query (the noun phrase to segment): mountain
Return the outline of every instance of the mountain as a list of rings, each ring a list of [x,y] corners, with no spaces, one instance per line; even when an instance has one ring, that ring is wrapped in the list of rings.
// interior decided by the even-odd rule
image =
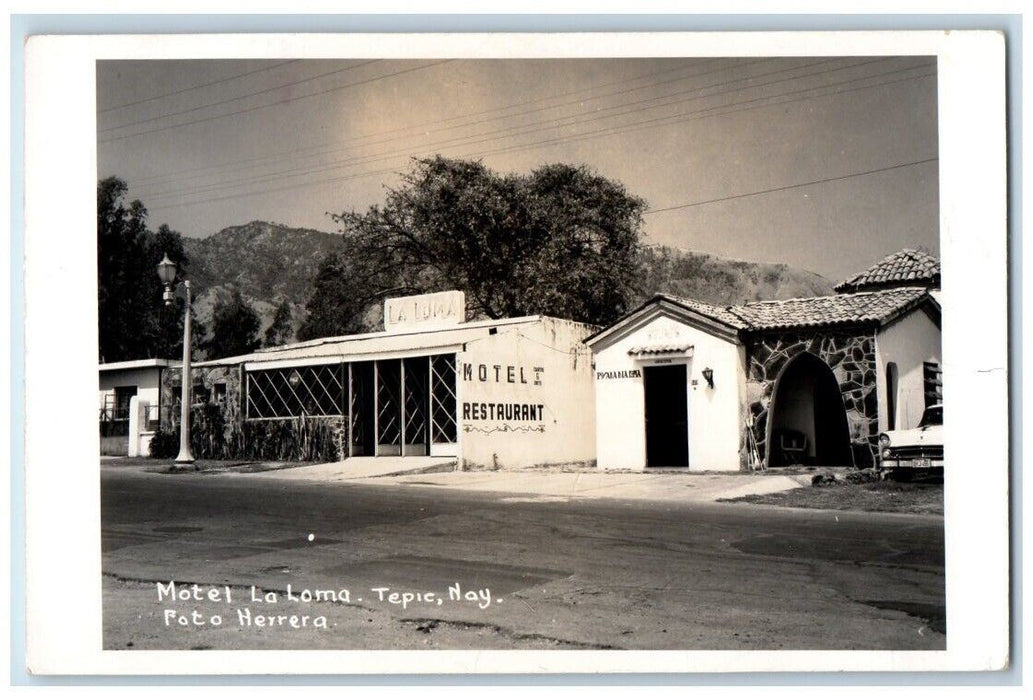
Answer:
[[[649,246],[643,249],[642,260],[644,273],[642,301],[658,291],[692,298],[716,305],[729,305],[758,300],[772,300],[829,295],[833,293],[831,282],[820,275],[783,264],[741,261],[663,246]]]
[[[278,305],[284,301],[290,302],[295,332],[300,325],[311,285],[320,264],[327,254],[341,249],[341,236],[311,229],[293,228],[278,224],[260,221],[253,221],[244,225],[228,227],[206,238],[183,238],[184,249],[189,261],[190,278],[195,289],[195,309],[201,322],[209,323],[217,299],[228,299],[231,287],[238,286],[242,294],[255,308],[262,320],[261,334],[270,326]]]
[[[340,235],[260,221],[253,221],[245,225],[228,227],[204,239],[184,238],[183,243],[189,262],[190,277],[195,290],[195,307],[202,322],[209,323],[216,300],[228,297],[231,288],[236,285],[262,318],[262,334],[270,325],[277,306],[285,300],[291,304],[294,331],[301,325],[312,283],[321,262],[327,254],[344,249]],[[660,291],[694,298],[717,305],[737,304],[749,300],[818,296],[832,293],[832,283],[820,275],[781,264],[746,262],[664,246],[649,246],[642,251],[643,281],[639,302]]]

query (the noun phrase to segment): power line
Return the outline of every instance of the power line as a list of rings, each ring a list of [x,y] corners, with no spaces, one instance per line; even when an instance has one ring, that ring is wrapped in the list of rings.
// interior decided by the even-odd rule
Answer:
[[[934,77],[936,73],[931,73],[825,93],[736,109],[726,109],[733,106],[752,103],[760,99],[765,100],[777,99],[779,95],[698,110],[689,114],[662,118],[667,120],[676,119],[665,123],[656,123],[656,119],[616,128],[612,127],[562,139],[553,139],[486,151],[466,153],[455,157],[461,158],[480,157],[530,148],[560,141],[574,141],[591,139],[685,122],[724,116],[776,106],[895,84],[921,78]],[[318,181],[301,183],[185,202],[151,206],[152,211],[224,201],[310,187],[317,187],[358,178],[397,172],[395,167],[391,167],[323,179]],[[832,85],[805,89],[811,91],[857,82],[860,78]],[[701,113],[724,108],[726,111],[707,114]],[[877,76],[867,76],[862,79],[870,79]]]
[[[727,109],[753,103],[762,100],[778,99],[779,95],[771,96],[707,108],[680,115],[673,115],[657,119],[652,119],[620,127],[611,127],[573,136],[550,139],[491,150],[465,153],[454,157],[467,158],[494,155],[560,142],[570,142],[671,125],[678,123],[734,114],[747,111],[797,102],[882,86],[934,75],[930,74],[923,76],[913,76],[896,80],[821,94],[735,109]],[[290,185],[271,189],[259,190],[220,197],[197,200],[191,203],[205,203],[225,200],[265,193],[281,191],[342,181],[368,176],[395,172],[395,168],[387,168],[324,179],[320,181]],[[828,86],[784,93],[782,96],[828,88]],[[859,80],[855,79],[830,86],[835,87]],[[710,114],[703,113],[721,109],[725,111]],[[870,79],[874,76],[867,76],[863,79]],[[194,194],[192,191],[180,194]]]
[[[683,209],[742,198],[790,190],[803,187],[855,178],[938,161],[938,156],[927,159],[909,162],[861,172],[838,176],[762,190],[717,198],[650,210],[642,213],[646,215]]]
[[[427,127],[458,120],[491,114],[498,112],[596,90],[615,85],[631,83],[648,78],[673,72],[686,70],[686,65],[640,75],[632,78],[604,83],[593,86],[480,111],[458,115],[420,124],[413,124],[377,132],[355,136],[338,143],[347,143],[407,131],[419,131]],[[314,156],[342,149],[322,150],[333,142],[327,142],[315,146],[271,153],[267,155],[225,162],[162,174],[139,178],[136,182],[156,180],[165,181],[179,179],[171,176],[192,174],[233,165],[253,163],[258,161],[273,160],[286,156],[293,157],[312,157],[297,155],[301,153],[312,152]],[[710,59],[702,65],[710,64],[720,59]],[[692,74],[679,79],[695,77],[701,74]],[[656,84],[644,86],[649,87]]]
[[[695,100],[709,98],[743,90],[765,87],[789,81],[803,79],[883,61],[888,59],[877,59],[850,65],[762,83],[744,88],[738,88],[697,96],[642,109],[631,109],[616,114],[600,115],[587,119],[581,118],[577,115],[570,115],[529,125],[520,125],[463,137],[453,138],[422,145],[422,149],[484,144],[512,131],[504,138],[512,138],[545,130],[581,125],[604,119],[610,119]],[[340,168],[385,160],[411,153],[409,149],[353,157],[315,168],[292,168],[238,180],[228,183],[216,184],[193,189],[155,193],[147,196],[151,199],[219,191],[247,185],[273,181],[295,173],[306,175],[336,170]],[[682,94],[738,83],[745,79],[735,79],[645,100],[617,105],[606,109],[606,111],[662,100]],[[911,67],[853,79],[845,83],[876,78],[890,74],[914,70],[919,67]],[[822,62],[776,71],[747,78],[751,79],[803,68],[812,68],[829,61]],[[817,86],[795,91],[804,92],[823,89],[829,86]],[[685,116],[685,113],[657,118],[662,120]],[[779,97],[775,95],[747,101],[751,102]],[[727,107],[732,105],[721,105],[700,111]],[[561,122],[565,120],[569,121],[548,126],[549,122]]]
[[[914,70],[918,67],[899,69],[872,76],[866,76],[828,85],[801,89],[777,95],[767,96],[696,110],[689,112],[650,119],[618,127],[608,127],[594,131],[565,137],[559,137],[527,144],[486,151],[475,155],[494,155],[524,148],[562,142],[574,141],[636,131],[701,119],[738,113],[826,96],[832,96],[863,89],[867,89],[923,77],[930,77],[935,74],[912,76],[903,79],[816,95],[808,97],[787,100],[738,109],[727,110],[728,107],[735,107],[816,90],[822,90],[887,75]],[[702,113],[725,108],[727,111],[707,115]],[[470,157],[465,154],[457,157]]]
[[[685,94],[738,83],[746,80],[814,67],[836,60],[829,59],[810,64],[732,80],[728,80],[643,100],[620,104],[598,110],[593,117],[586,119],[576,114],[525,124],[422,144],[421,149],[485,143],[511,132],[506,138],[510,138],[540,131],[567,127],[617,117],[695,100],[708,98],[743,90],[769,86],[790,80],[806,78],[885,60],[879,59],[828,70],[811,73],[740,88],[691,97],[646,108],[632,109],[614,114],[598,114],[604,111],[610,111],[670,98]],[[314,168],[310,167],[290,168],[245,178],[226,184],[211,185],[181,192],[160,192],[146,196],[153,198],[171,195],[196,193],[220,190],[251,183],[268,182],[293,173],[310,174],[330,171],[356,164],[362,164],[409,153],[411,149],[405,149],[355,156]]]
[[[105,113],[173,96],[239,79],[259,73],[268,71],[297,62],[301,59],[294,59],[243,73],[231,76],[199,85],[192,86],[171,92],[122,104],[104,109],[98,110],[99,114]]]
[[[343,68],[327,72],[303,79],[271,87],[239,96],[210,103],[175,112],[167,113],[116,126],[101,129],[99,133],[108,132],[182,115],[242,100],[294,86],[310,82],[333,75],[357,69],[378,61],[371,60]]]
[[[101,143],[109,143],[135,137],[169,130],[211,121],[241,114],[249,113],[261,109],[277,106],[281,106],[285,102],[275,102],[214,116],[138,132],[122,136],[109,138],[100,140]],[[317,92],[290,98],[289,102],[294,102],[356,86],[367,84],[388,78],[421,70],[450,62],[455,59],[448,59],[383,75]]]
[[[335,170],[350,165],[358,164],[409,153],[409,147],[399,150],[368,154],[364,156],[355,156],[323,165],[316,168],[306,167],[290,168],[236,180],[228,184],[211,185],[197,189],[180,192],[162,192],[145,195],[154,198],[171,195],[195,193],[226,189],[245,184],[271,181],[292,173],[310,174]],[[473,144],[486,142],[485,136],[498,136],[515,131],[511,136],[517,136],[545,129],[559,128],[576,124],[581,115],[574,114],[532,123],[503,128],[459,137],[455,137],[427,144],[422,144],[421,148],[441,147],[449,144],[460,145],[465,141],[481,138],[480,142],[473,140]],[[833,61],[833,58],[814,63],[731,80],[714,83],[667,95],[616,105],[601,109],[596,112],[609,111],[668,98],[683,94],[741,82],[746,80],[812,67]],[[620,114],[596,116],[586,121],[595,121],[645,110],[631,110]],[[725,93],[716,93],[689,99],[700,99]],[[751,87],[761,87],[779,82],[775,81]],[[567,124],[559,124],[565,120],[575,120]],[[819,72],[797,77],[809,77]],[[647,109],[652,109],[669,105],[659,105]],[[374,142],[369,145],[377,145],[385,142]],[[333,149],[330,153],[347,149]],[[556,123],[556,126],[546,126],[551,123]],[[169,181],[174,182],[184,178]]]

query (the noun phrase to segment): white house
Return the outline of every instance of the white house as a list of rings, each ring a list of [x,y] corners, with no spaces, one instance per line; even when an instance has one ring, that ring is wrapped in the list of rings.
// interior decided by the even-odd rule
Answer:
[[[159,423],[161,406],[160,389],[163,371],[173,365],[172,361],[161,359],[144,359],[103,364],[99,365],[99,419],[101,435],[101,453],[105,455],[147,455],[151,435]],[[135,444],[130,444],[129,435],[143,433]],[[131,424],[136,430],[130,431]]]
[[[878,433],[883,429],[915,427],[926,405],[940,401],[940,308],[934,294],[939,285],[939,264],[930,256],[905,249],[839,286],[845,292],[830,296],[719,307],[670,295],[658,295],[586,341],[594,353],[596,396],[596,451],[600,469],[645,469],[651,467],[684,467],[695,470],[744,470],[800,464],[865,467],[876,462]]]

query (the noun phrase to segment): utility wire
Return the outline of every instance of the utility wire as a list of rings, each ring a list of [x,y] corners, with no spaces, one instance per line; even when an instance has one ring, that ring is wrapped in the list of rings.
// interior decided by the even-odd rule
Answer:
[[[686,69],[686,65],[641,75],[631,78],[610,82],[544,97],[471,113],[467,113],[420,124],[414,124],[352,137],[336,143],[347,143],[407,131],[418,133],[427,127],[467,118],[475,117],[548,101],[617,85],[631,83],[648,78]],[[326,147],[336,142],[326,142],[310,147],[276,152],[266,155],[215,164],[139,178],[136,182],[149,181],[156,179],[165,180],[177,175],[186,175],[233,165],[254,163],[260,161],[281,159],[285,157],[302,157],[297,154],[313,152],[313,155],[320,155]],[[711,59],[703,64],[711,63],[721,59]],[[700,74],[693,74],[679,79],[686,79]]]
[[[763,59],[733,66],[726,66],[713,70],[696,73],[668,80],[661,81],[633,88],[554,105],[550,105],[512,114],[504,114],[454,125],[428,130],[427,127],[459,119],[467,118],[499,111],[500,109],[491,110],[439,120],[425,124],[382,132],[382,134],[396,133],[400,131],[410,132],[377,141],[365,141],[366,138],[372,138],[378,134],[370,135],[366,137],[354,137],[341,142],[345,144],[357,141],[363,141],[362,145],[369,146],[379,145],[396,141],[472,126],[478,126],[488,122],[517,117],[539,112],[552,110],[567,106],[625,94],[673,82],[677,82],[725,70],[742,67],[771,59]],[[259,161],[271,160],[279,163],[285,160],[307,159],[351,150],[350,146],[342,146],[326,149],[326,143],[317,147],[295,151],[277,156],[248,159],[227,164],[242,163],[253,163]],[[193,178],[185,177],[160,178],[164,182],[170,183]],[[560,98],[563,94],[531,101],[531,103]],[[522,105],[518,103],[501,109],[511,109]],[[233,172],[244,168],[226,168],[227,172]],[[616,109],[622,105],[618,105],[602,109]],[[218,169],[222,166],[209,166],[209,169]],[[305,155],[304,151],[316,151]],[[509,130],[523,127],[508,127]],[[558,119],[569,119],[569,115]],[[580,90],[570,94],[586,91]],[[472,138],[472,135],[462,138]],[[597,86],[594,90],[604,86]],[[294,170],[303,170],[300,167]],[[660,71],[666,73],[671,71]]]
[[[698,95],[644,108],[628,110],[614,114],[604,114],[600,113],[649,103],[703,90],[730,85],[753,79],[817,66],[836,59],[830,59],[815,63],[748,77],[714,83],[679,92],[627,103],[620,104],[598,110],[588,119],[576,114],[525,124],[422,144],[420,148],[426,149],[487,143],[500,137],[511,138],[541,131],[581,125],[591,122],[618,117],[673,105],[776,84],[857,67],[884,60],[879,59],[767,82],[703,95]],[[151,193],[147,198],[155,198],[172,195],[198,193],[232,188],[240,185],[272,181],[296,173],[308,175],[335,170],[352,165],[366,163],[411,153],[410,147],[398,150],[355,156],[316,167],[297,167],[235,180],[229,183],[206,186],[194,190]]]
[[[449,139],[422,145],[422,149],[474,145],[489,143],[507,132],[517,132],[506,135],[505,138],[512,138],[542,131],[570,126],[578,126],[603,119],[609,119],[699,99],[704,99],[742,90],[768,86],[783,82],[811,77],[860,66],[856,63],[848,66],[762,83],[757,85],[698,96],[642,109],[635,109],[616,114],[595,116],[589,119],[579,119],[578,115],[567,116],[530,125],[522,125],[465,137]],[[306,175],[336,170],[345,167],[370,163],[410,154],[410,148],[398,151],[358,156],[315,168],[294,168],[237,180],[232,182],[187,190],[153,193],[146,196],[152,200],[164,197],[206,193],[252,184],[274,181],[295,173]],[[839,85],[917,69],[914,67],[865,76],[833,85]],[[617,109],[667,98],[662,96],[637,102],[618,105],[609,109]],[[794,92],[803,92],[826,89],[829,85],[806,88]],[[734,83],[742,80],[734,80],[702,87],[698,90]],[[719,105],[690,113],[728,107],[730,105]],[[777,98],[781,95],[756,98],[747,102]],[[574,122],[545,126],[551,122],[557,122],[570,119]],[[668,115],[658,119],[669,119],[683,115]]]
[[[115,142],[148,134],[161,132],[224,118],[252,112],[270,107],[279,106],[285,103],[281,101],[257,106],[200,119],[133,133],[126,135],[99,140],[103,143]],[[448,59],[383,75],[312,93],[290,98],[289,102],[295,102],[305,99],[361,85],[367,84],[388,78],[429,68],[449,62],[455,59]]]
[[[357,69],[376,62],[378,60],[372,60],[330,71],[306,78],[248,93],[238,96],[174,112],[170,112],[124,124],[101,129],[99,133],[103,133],[161,120],[231,103],[310,82],[326,77]]]
[[[491,150],[465,153],[454,156],[461,158],[481,157],[522,150],[529,148],[560,142],[570,142],[671,125],[678,123],[721,116],[808,100],[826,96],[831,96],[936,75],[930,74],[922,76],[913,76],[896,80],[826,93],[736,109],[727,108],[753,103],[762,100],[777,99],[778,95],[696,110],[686,114],[663,117],[666,123],[660,123],[655,119],[648,120],[621,127],[610,127],[583,134],[522,144]],[[253,191],[257,194],[321,185],[375,175],[395,173],[395,167],[381,169],[329,178],[320,181],[290,185],[272,189]],[[204,203],[250,196],[253,194],[247,192],[234,195],[198,200],[192,203]],[[830,86],[819,88],[807,88],[804,92],[825,89]],[[414,156],[419,157],[434,151]],[[713,112],[720,109],[725,111]]]
[[[648,215],[694,207],[737,199],[790,190],[824,183],[833,182],[895,170],[938,161],[938,157],[926,159],[893,165],[861,172],[821,179],[746,193],[705,200],[645,211],[643,215]]]
[[[577,124],[578,120],[590,122],[645,110],[634,110],[614,115],[599,115],[599,112],[610,111],[693,92],[738,83],[743,81],[810,67],[830,62],[836,59],[827,59],[816,63],[779,70],[748,77],[714,83],[671,94],[627,103],[623,103],[595,111],[596,116],[588,120],[576,114],[553,118],[542,121],[519,125],[447,139],[420,145],[421,148],[440,147],[450,145],[460,145],[473,139],[482,139],[472,144],[482,143],[492,140],[481,138],[488,136],[498,136],[515,131],[511,136],[517,136],[542,130],[558,128]],[[236,180],[231,183],[208,186],[184,192],[163,192],[147,194],[148,199],[177,194],[196,193],[226,189],[245,184],[267,182],[295,173],[310,174],[335,170],[350,165],[379,160],[378,156],[389,157],[408,154],[411,148],[404,148],[400,150],[369,154],[362,156],[355,156],[316,167],[300,167],[281,170]],[[720,95],[725,93],[715,93],[681,100],[682,102]],[[784,81],[775,81],[741,89],[760,87]],[[795,77],[808,77],[825,71]],[[658,105],[646,109],[654,109],[669,105]],[[562,124],[564,120],[573,122]],[[553,122],[556,126],[547,126]],[[187,178],[178,178],[172,182]],[[377,145],[376,141],[369,145]]]
[[[168,93],[166,93],[98,110],[99,115],[105,113],[178,95],[188,92],[236,80],[259,73],[268,71],[297,62],[301,59],[296,59],[279,63],[243,73],[231,76],[203,84],[188,87]]]
[[[565,140],[570,141],[590,139],[670,125],[677,123],[711,118],[782,105],[894,84],[937,75],[933,73],[924,75],[912,76],[895,80],[787,100],[737,109],[731,109],[711,114],[696,114],[688,118],[678,118],[675,122],[645,124],[639,123],[623,128],[612,128],[570,137]],[[148,206],[153,211],[224,201],[311,187],[319,187],[354,179],[398,172],[395,167],[391,167],[330,178],[325,178],[318,181],[299,183],[277,187],[197,200],[153,206]],[[553,142],[557,139],[547,141],[524,144],[496,150],[462,154],[461,158],[480,157],[530,148]],[[701,112],[727,108],[734,105],[725,105],[696,111]],[[774,99],[779,96],[772,96],[764,99]],[[824,88],[809,88],[811,91]]]

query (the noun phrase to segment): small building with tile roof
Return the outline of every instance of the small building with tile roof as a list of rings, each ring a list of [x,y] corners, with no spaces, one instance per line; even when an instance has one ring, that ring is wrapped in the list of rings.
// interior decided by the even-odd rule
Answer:
[[[933,289],[940,289],[940,263],[937,258],[927,253],[913,249],[903,249],[884,258],[868,269],[836,285],[835,292],[846,293],[892,288],[903,286],[923,287]]]
[[[638,469],[680,467],[695,470],[740,470],[797,465],[869,467],[877,463],[880,431],[916,427],[926,406],[939,401],[940,307],[931,289],[932,276],[909,278],[898,258],[899,283],[890,284],[888,268],[855,276],[848,283],[873,287],[827,296],[718,306],[661,293],[585,341],[593,351],[596,386],[596,457],[601,469]]]

